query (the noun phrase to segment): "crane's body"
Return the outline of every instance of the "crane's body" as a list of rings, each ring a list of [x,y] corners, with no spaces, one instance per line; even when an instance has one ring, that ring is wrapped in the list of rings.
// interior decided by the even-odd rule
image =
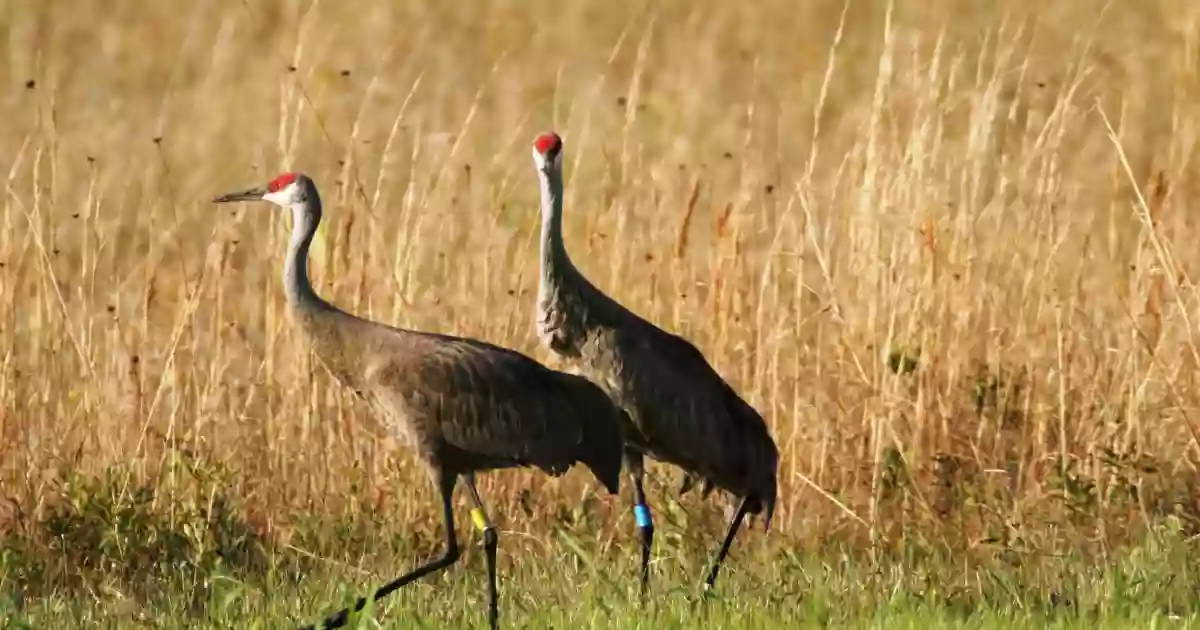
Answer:
[[[625,413],[626,462],[634,483],[636,520],[643,537],[642,588],[648,580],[648,561],[654,530],[642,487],[643,455],[678,466],[685,472],[684,491],[695,481],[703,481],[706,493],[716,487],[742,499],[705,582],[710,588],[744,516],[764,512],[768,524],[776,501],[778,450],[761,415],[742,399],[688,340],[663,330],[628,310],[594,286],[571,262],[562,240],[562,141],[556,134],[546,133],[536,139],[533,153],[541,185],[542,210],[541,267],[536,326],[543,343],[604,389]]]
[[[584,463],[610,492],[617,493],[622,461],[621,413],[602,390],[582,377],[554,371],[517,352],[480,341],[392,327],[348,314],[316,295],[306,272],[309,246],[321,219],[321,206],[316,187],[306,175],[284,173],[265,187],[217,197],[215,201],[265,200],[293,211],[293,231],[284,268],[284,284],[290,310],[312,351],[339,381],[368,401],[376,419],[392,434],[409,445],[424,465],[441,498],[447,545],[443,555],[375,591],[375,600],[427,574],[453,564],[458,557],[451,497],[460,478],[468,486],[473,504],[472,518],[483,532],[489,572],[489,622],[493,629],[498,627],[495,561],[498,534],[487,518],[475,484],[474,472],[520,466],[536,467],[552,475],[562,474],[577,462]],[[347,623],[350,608],[326,618],[324,628],[335,628]],[[360,598],[353,610],[360,610],[367,602]]]
[[[559,283],[559,287],[539,296],[537,329],[542,343],[578,366],[582,374],[600,386],[629,416],[624,430],[627,446],[656,460],[674,464],[710,488],[718,488],[740,497],[751,496],[755,499],[747,513],[759,513],[774,481],[776,450],[762,419],[708,364],[698,349],[684,338],[659,329],[607,297],[572,269],[575,281]]]
[[[475,340],[397,328],[365,320],[335,309],[315,308],[300,315],[301,326],[316,355],[339,381],[366,400],[385,429],[411,448],[435,478],[443,468],[456,474],[521,466],[534,466],[551,475],[562,474],[578,461],[586,463],[611,490],[619,483],[620,452],[604,452],[616,433],[613,421],[606,420],[611,404],[600,389],[582,377],[550,370],[521,353]]]

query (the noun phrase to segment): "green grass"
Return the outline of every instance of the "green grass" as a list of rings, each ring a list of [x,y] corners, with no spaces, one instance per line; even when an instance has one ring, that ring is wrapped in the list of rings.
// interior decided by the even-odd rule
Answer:
[[[508,628],[793,628],[797,627],[984,628],[1017,627],[1096,628],[1197,627],[1198,608],[1186,592],[1196,584],[1181,585],[1163,571],[1162,559],[1132,561],[1128,558],[1102,569],[1077,566],[1089,578],[1087,582],[1016,588],[1015,574],[980,568],[975,575],[959,574],[945,564],[936,571],[948,583],[921,585],[911,578],[921,570],[901,565],[878,574],[866,568],[826,567],[815,561],[782,566],[766,575],[744,575],[732,570],[717,592],[702,602],[674,571],[656,577],[653,593],[645,608],[638,605],[631,581],[617,578],[634,575],[618,562],[603,562],[604,573],[595,573],[545,558],[530,558],[520,567],[508,567],[502,582],[502,622]],[[215,573],[196,583],[178,585],[150,604],[114,601],[115,593],[43,598],[20,611],[7,603],[8,627],[55,628],[78,627],[247,628],[285,628],[349,602],[364,582],[347,583],[345,575],[311,574],[298,583],[274,574],[252,582]],[[361,628],[485,628],[481,558],[477,556],[439,576],[397,593],[359,621]],[[207,593],[197,608],[193,596],[198,590]]]
[[[660,499],[651,595],[643,606],[637,595],[637,554],[631,517],[619,499],[586,497],[547,515],[497,507],[495,518],[501,525],[500,568],[501,616],[504,628],[598,628],[996,627],[1194,627],[1200,614],[1200,576],[1191,565],[1196,537],[1176,515],[1145,521],[1123,546],[1109,548],[1080,535],[1086,514],[1076,513],[1077,522],[1023,537],[1014,523],[1010,533],[979,540],[954,535],[953,520],[923,524],[943,529],[939,538],[904,530],[872,542],[849,534],[799,542],[751,523],[741,533],[715,590],[702,598],[699,582],[720,534],[717,500],[675,499],[656,475],[651,486]],[[123,466],[94,477],[62,471],[36,513],[15,511],[0,543],[0,628],[287,628],[318,620],[441,551],[439,527],[419,504],[410,513],[353,508],[341,513],[302,509],[292,515],[290,529],[254,522],[252,505],[230,493],[226,470],[197,458],[172,488],[157,482],[127,485]],[[361,628],[484,628],[485,568],[477,534],[460,518],[457,529],[463,556],[458,564],[394,594],[356,620]]]
[[[875,557],[847,547],[795,551],[756,531],[742,540],[728,560],[717,589],[703,599],[698,584],[712,539],[703,535],[696,541],[668,523],[659,537],[650,596],[643,607],[637,600],[634,537],[612,541],[581,538],[576,527],[555,524],[549,534],[534,537],[513,533],[501,536],[501,618],[505,628],[765,628],[832,627],[891,628],[1200,628],[1200,581],[1188,562],[1195,544],[1169,519],[1151,528],[1141,543],[1110,554],[1025,554],[981,547],[958,555],[907,546]],[[314,621],[426,558],[383,536],[376,540],[345,541],[343,552],[322,558],[291,545],[236,555],[214,550],[159,561],[140,555],[146,544],[111,547],[102,560],[90,555],[92,564],[104,567],[104,579],[73,581],[53,578],[53,558],[22,556],[13,540],[7,541],[0,567],[0,611],[10,628],[286,628]],[[477,535],[462,530],[463,559],[450,569],[398,592],[356,619],[359,628],[484,628],[484,565]],[[203,529],[203,520],[181,525],[183,531]],[[393,550],[371,556],[370,546]],[[40,573],[45,582],[36,586],[29,580]]]

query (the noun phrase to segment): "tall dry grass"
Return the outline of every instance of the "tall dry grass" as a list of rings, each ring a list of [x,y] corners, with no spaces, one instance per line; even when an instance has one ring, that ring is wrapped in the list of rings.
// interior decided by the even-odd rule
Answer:
[[[128,1],[16,2],[2,8],[0,171],[5,177],[0,236],[0,494],[8,499],[3,528],[46,509],[60,496],[64,475],[119,471],[123,489],[148,485],[181,502],[212,500],[187,494],[202,471],[216,470],[255,528],[286,542],[299,521],[330,515],[379,519],[405,530],[434,522],[426,480],[311,359],[289,325],[278,278],[289,221],[266,208],[210,206],[211,196],[296,168],[314,176],[329,207],[311,267],[321,292],[347,310],[408,327],[474,336],[550,359],[537,347],[531,319],[536,281],[537,190],[528,151],[535,132],[554,127],[567,141],[567,244],[584,273],[635,311],[690,338],[766,417],[781,449],[779,535],[796,544],[826,540],[889,542],[915,536],[949,545],[1054,543],[1063,530],[1106,543],[1166,513],[1198,523],[1197,309],[1193,150],[1200,125],[1200,7],[1182,2],[832,2],[270,2],[246,0],[175,4]],[[594,487],[583,474],[552,482],[527,472],[490,476],[483,489],[509,528],[539,531],[536,518],[576,506]],[[605,537],[627,537],[625,504],[604,502]],[[651,497],[665,505],[678,480],[665,470]]]

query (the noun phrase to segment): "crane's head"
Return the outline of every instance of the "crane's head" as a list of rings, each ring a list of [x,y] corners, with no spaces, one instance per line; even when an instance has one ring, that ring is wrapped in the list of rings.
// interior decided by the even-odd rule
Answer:
[[[263,186],[237,192],[228,193],[214,198],[214,203],[224,203],[242,201],[266,201],[282,207],[290,207],[307,199],[312,185],[310,179],[302,173],[285,172],[279,175]]]
[[[538,135],[534,140],[532,153],[535,164],[540,171],[547,174],[557,170],[561,170],[563,144],[561,139],[553,130]]]

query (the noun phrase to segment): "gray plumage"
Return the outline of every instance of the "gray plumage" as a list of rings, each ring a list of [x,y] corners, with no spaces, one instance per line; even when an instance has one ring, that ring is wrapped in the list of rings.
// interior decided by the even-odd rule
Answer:
[[[621,413],[598,387],[582,377],[554,371],[517,352],[476,340],[408,330],[370,321],[342,311],[315,294],[307,273],[308,249],[321,219],[321,203],[314,182],[305,175],[286,173],[264,187],[218,197],[215,201],[265,200],[292,210],[293,230],[284,268],[284,284],[290,311],[315,355],[342,384],[352,389],[369,403],[374,415],[387,430],[412,448],[441,495],[447,540],[446,554],[375,591],[374,600],[456,560],[458,555],[450,496],[460,478],[468,485],[475,507],[483,510],[473,478],[476,471],[522,466],[536,467],[552,475],[562,474],[578,461],[586,465],[612,494],[618,491],[622,458]],[[485,532],[489,575],[489,622],[496,628],[495,555],[497,535],[489,523]],[[325,619],[325,628],[343,626],[350,612],[348,608]],[[367,601],[361,598],[354,610],[360,610]]]
[[[400,329],[365,320],[325,305],[315,305],[294,310],[316,355],[341,382],[361,394],[387,429],[412,449],[436,482],[439,476],[519,466],[533,466],[558,476],[578,461],[588,466],[608,489],[615,492],[619,484],[620,454],[617,415],[602,391],[582,377],[551,370],[521,353],[475,340]]]
[[[541,269],[536,321],[538,334],[544,344],[602,387],[625,412],[629,423],[624,429],[636,492],[641,495],[641,455],[680,466],[685,472],[684,492],[698,479],[704,482],[706,490],[720,488],[743,500],[709,577],[709,586],[715,580],[716,572],[743,515],[764,512],[768,524],[776,502],[778,451],[760,414],[742,399],[689,341],[659,328],[628,310],[592,285],[571,262],[562,241],[562,143],[556,134],[546,133],[536,139],[533,153],[540,180],[542,204]]]

